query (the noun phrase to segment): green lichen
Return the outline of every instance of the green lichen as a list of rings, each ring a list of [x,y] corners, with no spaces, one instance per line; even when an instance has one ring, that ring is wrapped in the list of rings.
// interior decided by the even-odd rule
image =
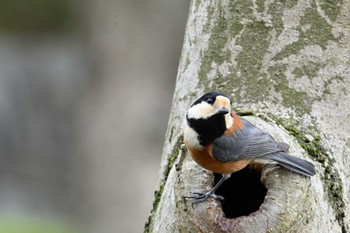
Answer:
[[[250,87],[246,88],[235,89],[235,101],[243,104],[246,102],[259,102],[269,96],[272,88],[278,91],[282,96],[282,102],[284,106],[294,109],[297,114],[300,115],[310,112],[312,103],[319,98],[309,96],[306,92],[296,90],[288,85],[288,81],[285,75],[287,65],[277,65],[268,69],[268,74],[262,73],[261,70],[263,60],[271,41],[272,30],[276,31],[280,33],[284,30],[282,18],[285,10],[294,7],[298,1],[290,1],[274,2],[268,5],[267,11],[272,17],[272,27],[264,22],[255,18],[252,11],[253,6],[251,1],[230,1],[224,10],[220,3],[208,6],[208,20],[204,28],[204,34],[210,34],[208,49],[202,52],[201,66],[199,72],[199,84],[204,91],[219,90],[224,92],[231,93],[234,87]],[[316,3],[312,1],[312,6],[304,11],[299,23],[299,40],[287,46],[278,54],[274,58],[274,60],[280,60],[292,54],[297,54],[304,48],[309,45],[318,45],[322,48],[326,48],[329,41],[336,41],[331,30],[331,26],[327,22],[317,11]],[[306,76],[309,78],[317,77],[320,69],[324,68],[325,64],[319,64],[309,61],[292,71],[296,78]],[[227,48],[227,44],[235,37],[235,45],[240,47],[240,51],[235,60],[235,64],[230,64],[233,51]],[[226,74],[220,73],[219,68],[224,62],[228,62],[225,69],[230,71]],[[263,1],[257,1],[256,4],[258,11],[263,11],[265,7]],[[214,70],[215,76],[208,80],[208,74]],[[273,100],[277,103],[279,99]]]
[[[329,152],[322,146],[320,142],[321,140],[320,136],[318,136],[311,138],[306,134],[300,130],[295,127],[296,121],[291,120],[283,119],[269,113],[269,117],[288,131],[293,135],[303,149],[316,161],[321,164],[324,169],[322,176],[324,189],[330,203],[335,213],[337,221],[342,228],[342,232],[344,233],[348,231],[348,227],[345,221],[345,205],[344,201],[343,192],[342,182],[340,178],[339,174],[334,165],[335,161]]]
[[[214,78],[216,80],[208,80],[208,75],[211,70],[230,60],[233,52],[227,48],[228,41],[234,38],[244,29],[244,25],[240,24],[241,19],[252,13],[252,3],[249,1],[232,1],[224,10],[220,4],[213,6],[209,6],[208,11],[208,21],[204,28],[204,34],[210,34],[208,49],[203,53],[199,75],[201,85],[205,88],[205,91],[216,89],[226,92],[229,92],[229,86],[223,84],[223,80],[229,81],[229,77],[225,76],[225,78],[219,71]],[[248,37],[252,40],[256,40],[254,44],[259,40],[254,31],[260,24],[253,24],[249,26],[252,32],[250,35],[248,31],[244,36]],[[261,39],[266,39],[262,35]],[[248,41],[245,45],[250,45]],[[215,67],[211,66],[215,63]]]
[[[215,24],[211,29],[211,23],[210,19],[205,26],[204,31],[209,33],[209,30],[211,35],[209,43],[208,50],[203,53],[202,62],[200,70],[199,75],[200,82],[203,86],[209,88],[205,91],[209,91],[210,87],[209,86],[209,81],[207,77],[208,73],[212,70],[212,63],[214,62],[218,65],[222,64],[225,61],[229,60],[231,56],[231,52],[229,50],[225,50],[224,48],[228,40],[228,36],[226,32],[228,28],[228,21],[222,17],[218,17],[218,19]],[[212,15],[214,12],[213,8],[208,9],[208,15]],[[215,78],[220,78],[219,76]]]
[[[239,86],[248,86],[252,88],[248,89],[238,89],[235,97],[237,102],[243,102],[248,100],[250,102],[258,102],[266,97],[270,95],[270,90],[272,84],[266,74],[261,74],[261,68],[264,54],[265,54],[271,40],[270,35],[271,28],[264,23],[253,18],[246,20],[250,22],[243,25],[239,22],[243,19],[238,17],[247,18],[251,13],[252,6],[250,1],[237,1],[230,4],[228,8],[230,14],[224,14],[225,11],[219,7],[218,12],[221,12],[214,23],[211,18],[205,27],[205,32],[211,34],[207,51],[203,52],[202,62],[199,74],[200,84],[204,87],[205,91],[218,90],[230,93],[232,92],[232,84]],[[269,71],[271,76],[277,81],[275,87],[282,95],[285,106],[293,109],[298,108],[298,113],[303,114],[310,111],[310,106],[311,99],[305,92],[297,91],[288,86],[288,82],[284,74],[286,66],[272,67]],[[237,65],[229,67],[231,75],[239,73],[240,77],[234,75],[226,76],[217,71],[213,81],[207,78],[210,71],[221,65],[226,61],[230,61],[232,55],[230,50],[226,49],[227,44],[229,40],[235,37],[238,33],[242,33],[236,40],[236,44],[242,48],[236,59]],[[214,12],[212,7],[208,8],[209,19]],[[315,73],[316,69],[309,72]],[[244,99],[239,98],[244,95]],[[280,8],[281,13],[283,8]]]
[[[326,66],[325,62],[324,64],[312,62],[313,61],[307,61],[299,67],[298,67],[292,72],[297,78],[299,77],[306,76],[309,78],[313,78],[318,76],[319,74],[320,69],[322,69]]]
[[[246,25],[241,37],[237,40],[237,44],[242,45],[242,50],[237,57],[237,65],[233,71],[240,71],[248,80],[251,76],[256,79],[256,77],[260,77],[260,69],[262,64],[263,58],[268,47],[271,39],[270,33],[271,27],[266,26],[264,22],[256,21]]]
[[[295,110],[295,111],[298,115],[302,115],[311,111],[311,107],[310,107],[313,101],[313,100],[307,93],[302,91],[298,91],[293,88],[289,87],[288,81],[285,75],[285,70],[287,69],[287,65],[280,65],[278,66],[270,67],[268,71],[270,74],[270,78],[275,81],[275,87],[282,96],[282,102],[284,107],[288,107]]]
[[[185,71],[188,67],[190,63],[190,60],[189,55],[187,55],[186,60],[185,67],[184,65],[184,69]]]
[[[160,201],[164,188],[165,183],[162,182],[160,186],[158,188],[154,193],[154,195],[153,206],[150,214],[146,222],[145,221],[144,229],[144,233],[149,233],[151,232],[152,220],[153,215],[158,207]]]
[[[195,6],[195,11],[198,11],[199,6],[201,2],[201,0],[194,0]]]
[[[313,3],[313,6],[305,10],[304,15],[300,20],[299,31],[299,40],[287,46],[278,54],[274,58],[274,60],[280,60],[292,54],[296,54],[302,49],[310,45],[318,45],[324,49],[327,47],[329,41],[335,41],[335,38],[332,33],[332,26],[328,24],[324,18],[318,14],[317,9],[315,3]],[[302,28],[308,28],[303,30]]]
[[[182,71],[188,70],[187,69],[191,62],[189,53],[183,48],[180,54],[179,60],[178,63],[181,68]],[[187,43],[191,44],[190,39],[187,37],[186,37],[183,39],[187,41],[184,41],[184,44]]]
[[[332,33],[332,26],[328,24],[326,20],[321,16],[317,13],[316,6],[311,6],[313,7],[309,8],[305,11],[305,15],[301,18],[300,23],[301,27],[303,25],[310,24],[311,27],[308,30],[304,31],[300,31],[301,38],[305,38],[305,42],[308,44],[316,44],[320,46],[325,49],[327,47],[328,41],[334,41],[335,39]]]
[[[152,220],[153,215],[158,208],[164,189],[165,185],[166,182],[171,169],[173,167],[178,155],[179,155],[181,150],[184,150],[183,145],[182,147],[183,141],[183,136],[181,135],[177,140],[175,145],[174,145],[172,153],[169,154],[167,158],[167,165],[164,170],[162,180],[161,180],[158,188],[154,193],[154,197],[152,209],[150,214],[145,224],[144,229],[144,233],[148,233],[151,232],[152,224]]]
[[[325,80],[324,87],[323,95],[327,95],[332,93],[332,92],[330,87],[334,81],[341,82],[343,82],[345,85],[345,78],[341,76],[339,76],[337,75],[327,80]],[[344,90],[343,90],[345,94],[348,91]],[[337,90],[339,91],[342,89]]]
[[[256,4],[257,8],[256,10],[259,12],[263,12],[265,8],[265,1],[263,0],[256,0]]]
[[[273,3],[269,4],[267,12],[272,18],[273,27],[277,34],[277,37],[281,34],[284,29],[284,23],[282,18],[285,10],[294,7],[298,2],[298,0],[291,0],[289,1],[274,1]]]
[[[283,5],[279,4],[271,4],[268,9],[267,13],[271,15],[273,25],[276,32],[276,35],[277,37],[283,32],[284,28],[283,24],[284,24],[282,19],[283,15],[283,11],[284,9]]]
[[[239,0],[237,1],[230,1],[228,7],[230,14],[233,17],[240,19],[243,19],[253,15],[253,5],[251,1]]]
[[[270,81],[272,75],[277,82],[274,88],[281,92],[283,99],[283,104],[294,109],[298,106],[297,112],[301,114],[309,112],[312,99],[305,92],[297,91],[288,86],[288,82],[284,74],[286,67],[273,67],[269,70],[270,76],[261,73],[261,69],[263,58],[270,44],[272,28],[264,22],[254,18],[252,10],[252,3],[249,1],[235,1],[229,3],[228,9],[222,9],[220,4],[208,7],[208,21],[203,31],[210,34],[208,49],[203,51],[202,62],[199,73],[200,85],[203,86],[205,91],[218,90],[230,93],[232,92],[232,85],[239,86],[245,86],[251,88],[238,89],[235,94],[236,102],[258,102],[268,96],[270,96],[270,91],[273,84]],[[310,26],[306,32],[301,32],[300,40],[287,47],[284,51],[277,55],[276,59],[280,59],[291,54],[299,52],[304,47],[309,44],[318,44],[325,46],[329,39],[333,39],[331,32],[330,27],[323,18],[318,15],[316,9],[309,9],[301,19],[301,25],[311,22]],[[268,12],[273,16],[273,30],[283,30],[283,21],[277,21],[282,19],[284,9],[296,6],[297,1],[287,2],[282,2],[269,4]],[[239,53],[236,58],[236,64],[226,68],[230,71],[228,76],[225,76],[218,71],[212,81],[208,79],[209,72],[216,69],[225,62],[230,61],[232,53],[227,47],[227,43],[234,38],[236,38],[235,44],[241,48]],[[302,70],[296,70],[295,73],[317,76],[317,71],[323,66],[307,66],[306,63]],[[262,10],[263,2],[257,2],[258,8]],[[309,35],[308,32],[316,35]],[[244,95],[244,99],[240,97]]]
[[[321,3],[319,4],[321,8],[328,17],[330,20],[335,21],[340,12],[341,8],[341,7],[343,4],[343,0],[324,0],[319,2]]]

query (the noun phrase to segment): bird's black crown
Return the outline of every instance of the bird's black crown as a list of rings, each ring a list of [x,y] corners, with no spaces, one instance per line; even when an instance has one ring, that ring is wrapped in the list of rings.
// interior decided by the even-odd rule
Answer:
[[[223,96],[228,98],[229,100],[229,97],[225,94],[221,92],[210,92],[208,93],[207,93],[202,96],[194,102],[191,106],[191,107],[204,101],[210,104],[213,104],[214,103],[217,96]]]

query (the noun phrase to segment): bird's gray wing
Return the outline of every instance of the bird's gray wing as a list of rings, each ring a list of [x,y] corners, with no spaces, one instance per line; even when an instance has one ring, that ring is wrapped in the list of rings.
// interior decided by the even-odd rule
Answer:
[[[243,118],[239,118],[244,122],[244,127],[241,129],[236,131],[231,135],[224,135],[217,139],[213,143],[212,150],[212,154],[215,159],[225,162],[234,161],[246,158],[256,158],[273,153],[279,152],[283,150],[278,144],[272,137],[272,136],[258,128]]]

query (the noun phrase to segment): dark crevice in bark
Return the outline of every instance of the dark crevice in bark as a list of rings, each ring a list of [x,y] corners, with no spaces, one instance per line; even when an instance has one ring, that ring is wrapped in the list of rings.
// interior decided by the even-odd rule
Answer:
[[[233,173],[229,179],[224,182],[222,186],[215,193],[222,196],[226,199],[223,204],[223,210],[227,218],[235,218],[241,216],[245,216],[258,210],[260,206],[263,202],[266,195],[267,191],[266,187],[261,183],[260,178],[261,174],[258,170],[252,169],[250,165],[238,172]],[[221,174],[214,174],[215,180],[215,185],[221,178]]]

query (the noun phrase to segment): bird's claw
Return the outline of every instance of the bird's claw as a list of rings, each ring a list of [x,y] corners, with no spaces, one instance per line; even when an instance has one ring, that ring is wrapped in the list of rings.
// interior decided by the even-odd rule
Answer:
[[[194,205],[205,201],[209,198],[213,198],[222,202],[224,201],[224,199],[223,197],[210,192],[203,193],[197,192],[193,192],[189,193],[192,195],[188,196],[184,196],[185,199],[195,199],[192,203],[192,208],[194,208]]]

